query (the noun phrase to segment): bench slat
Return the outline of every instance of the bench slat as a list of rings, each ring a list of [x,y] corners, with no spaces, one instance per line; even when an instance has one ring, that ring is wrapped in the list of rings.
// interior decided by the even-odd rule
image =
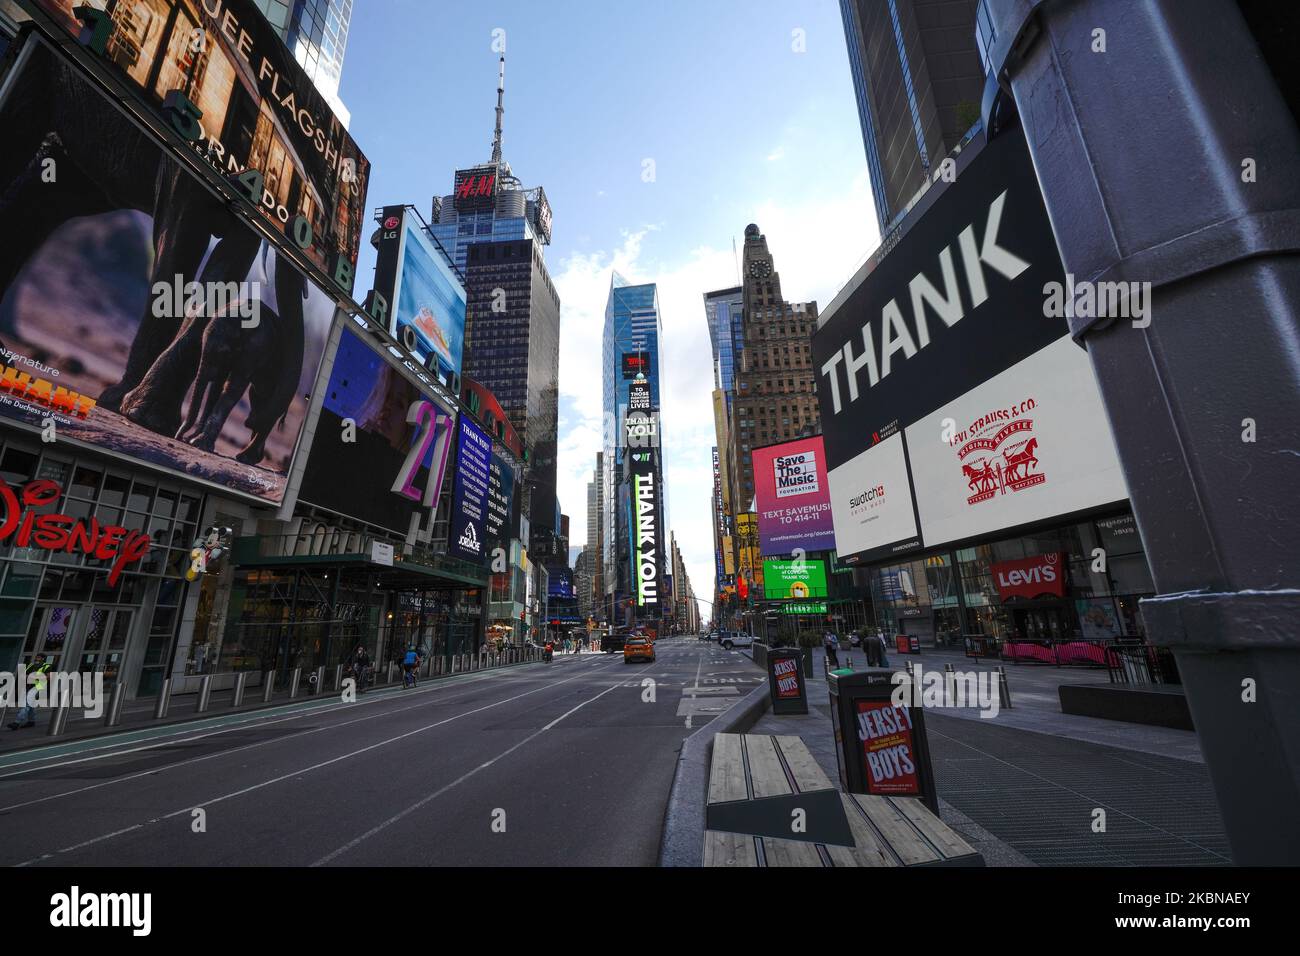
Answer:
[[[908,821],[887,798],[881,796],[854,794],[852,798],[864,812],[905,865],[915,865],[939,861],[943,858],[919,834],[914,831]]]
[[[866,867],[893,867],[899,865],[894,857],[881,845],[879,837],[863,817],[857,807],[852,801],[852,795],[841,793],[841,798],[855,843],[855,848],[827,847],[837,865],[848,865]],[[855,862],[841,863],[839,857],[846,853]]]
[[[703,867],[758,867],[758,860],[753,836],[706,830],[703,861]]]
[[[975,855],[975,850],[971,847],[955,832],[916,800],[905,798],[891,798],[891,803],[937,846],[946,859]]]
[[[748,796],[743,758],[741,735],[735,734],[717,734],[714,739],[708,799],[709,803],[745,800]]]
[[[774,737],[778,744],[801,792],[820,790],[835,789],[824,772],[800,737],[788,735]]]
[[[798,841],[765,837],[763,843],[767,866],[772,867],[822,867],[824,864],[814,844]]]
[[[744,735],[744,745],[749,767],[754,799],[790,794],[794,792],[789,782],[776,751],[776,746],[771,737],[760,735]]]

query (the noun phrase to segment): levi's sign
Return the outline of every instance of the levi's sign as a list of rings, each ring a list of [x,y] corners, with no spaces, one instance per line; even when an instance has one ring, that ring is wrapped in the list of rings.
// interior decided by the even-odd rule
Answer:
[[[1025,559],[996,563],[991,566],[991,573],[1000,597],[1005,601],[1011,597],[1032,598],[1044,595],[1063,596],[1066,571],[1059,552],[1052,552]]]

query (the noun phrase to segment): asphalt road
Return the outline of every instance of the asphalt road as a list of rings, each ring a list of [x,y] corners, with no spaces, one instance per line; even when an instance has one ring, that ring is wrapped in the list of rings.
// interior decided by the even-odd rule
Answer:
[[[660,640],[657,663],[625,665],[619,655],[587,654],[427,682],[413,690],[377,688],[353,704],[317,699],[254,715],[231,716],[229,725],[187,731],[177,726],[8,755],[0,760],[0,865],[366,866],[373,865],[654,865],[676,757],[682,739],[715,717],[759,683],[763,674],[747,657],[692,638]]]

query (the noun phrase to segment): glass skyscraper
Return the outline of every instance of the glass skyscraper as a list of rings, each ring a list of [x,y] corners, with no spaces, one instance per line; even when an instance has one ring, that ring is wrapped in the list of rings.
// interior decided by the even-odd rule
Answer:
[[[276,29],[308,76],[327,99],[346,128],[351,115],[339,98],[338,92],[352,9],[353,0],[253,0]]]
[[[652,405],[657,413],[662,407],[660,388],[660,347],[662,327],[656,284],[652,283],[633,285],[617,273],[613,273],[604,324],[601,368],[604,428],[601,493],[604,540],[604,576],[606,599],[624,600],[631,591],[629,508],[628,492],[624,476],[624,422],[631,385],[638,373],[644,374],[650,387]],[[662,424],[660,420],[656,437],[659,506],[664,528],[670,527],[667,508],[667,498],[662,479]],[[629,356],[636,364],[624,362]]]
[[[739,353],[743,348],[743,300],[742,287],[737,287],[707,293],[703,296],[713,355],[715,386],[723,391],[727,398],[728,411],[735,391],[735,368],[739,361]]]

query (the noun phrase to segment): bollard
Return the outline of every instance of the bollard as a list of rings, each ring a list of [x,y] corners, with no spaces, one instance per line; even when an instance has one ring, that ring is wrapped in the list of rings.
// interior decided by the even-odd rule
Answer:
[[[433,677],[433,658],[429,656],[425,658],[424,665],[424,677],[429,678]]]
[[[63,686],[59,703],[52,713],[47,732],[47,736],[58,736],[64,732],[71,708],[70,703],[71,697],[69,688]]]
[[[297,667],[292,671],[290,684],[289,695],[289,699],[295,699],[297,695],[299,687],[301,675],[302,667]]]
[[[202,677],[195,709],[195,713],[202,713],[207,711],[209,705],[211,692],[211,683],[212,675],[209,674]]]
[[[952,662],[948,662],[944,664],[944,673],[955,673],[955,668]]]
[[[118,681],[114,686],[108,707],[104,716],[104,726],[109,727],[116,726],[121,723],[123,706],[125,699],[125,682]]]
[[[325,669],[324,665],[320,665],[315,671],[312,678],[312,693],[319,696],[323,691],[325,687],[324,681],[325,677]]]
[[[171,678],[166,678],[162,683],[159,694],[154,713],[154,719],[159,720],[165,718],[169,708],[171,688]]]
[[[343,673],[343,665],[341,664],[336,665],[333,686],[334,691],[341,691],[342,687]]]
[[[388,663],[386,678],[386,683],[390,684],[394,682],[395,676],[394,672],[395,670],[395,662],[391,660]]]
[[[248,673],[247,671],[241,671],[236,674],[234,689],[232,695],[231,708],[237,708],[241,706],[244,699]]]
[[[274,689],[276,671],[274,669],[264,673],[263,703],[269,703],[273,695]]]
[[[998,675],[1000,706],[1005,709],[1012,709],[1012,705],[1007,676],[1003,666],[998,666],[995,671]]]
[[[7,715],[8,705],[0,704],[0,726],[4,726],[7,722],[6,719]]]

